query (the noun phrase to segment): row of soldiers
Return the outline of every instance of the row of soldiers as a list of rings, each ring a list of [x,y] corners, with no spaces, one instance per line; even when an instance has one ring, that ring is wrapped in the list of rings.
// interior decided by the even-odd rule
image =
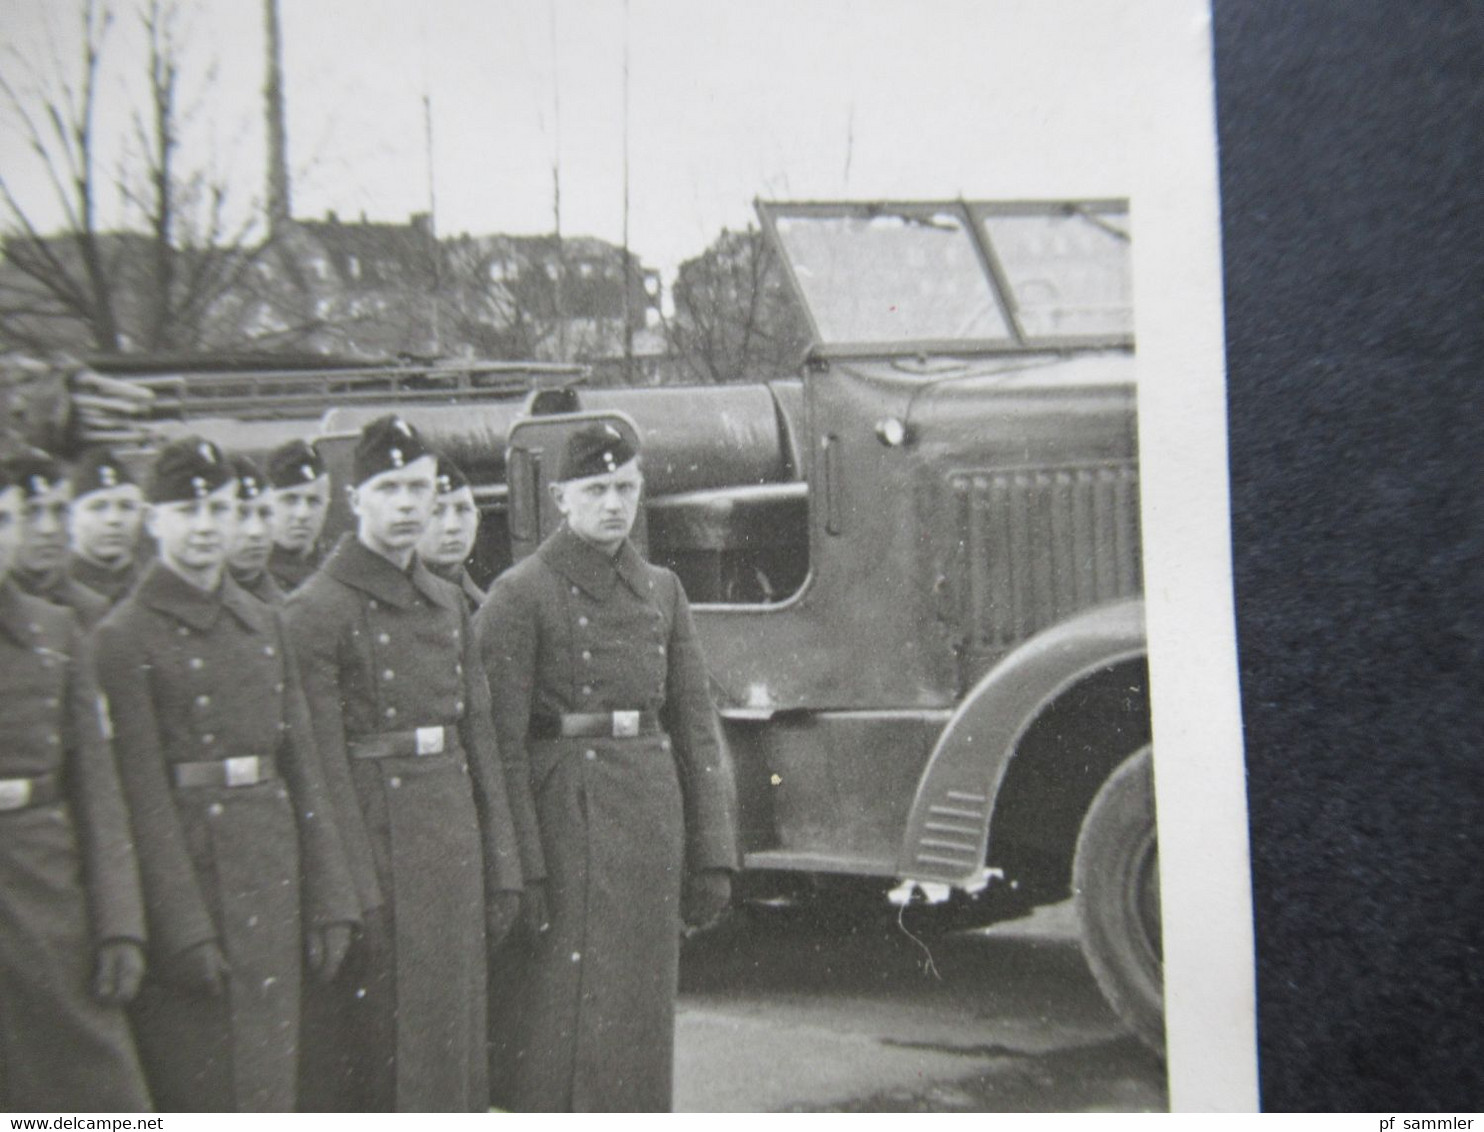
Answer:
[[[733,816],[702,659],[679,580],[642,559],[629,540],[643,486],[636,435],[599,423],[573,433],[552,490],[563,526],[483,595],[466,570],[479,516],[469,483],[403,419],[384,416],[361,431],[346,492],[356,525],[327,555],[319,547],[332,484],[312,444],[292,442],[259,468],[196,437],[166,446],[140,485],[109,452],[88,453],[68,472],[38,453],[7,461],[0,479],[0,1106],[7,1109],[481,1111],[491,1102],[517,1109],[663,1110],[669,1108],[680,924],[709,924],[727,907],[735,858]],[[147,563],[137,553],[141,523],[156,552]]]

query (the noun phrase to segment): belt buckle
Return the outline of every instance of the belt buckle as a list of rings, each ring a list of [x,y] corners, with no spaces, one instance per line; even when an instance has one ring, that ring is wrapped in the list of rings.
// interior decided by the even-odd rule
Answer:
[[[28,778],[15,778],[13,779],[0,779],[0,811],[7,811],[21,809],[29,803],[32,793],[32,780]]]
[[[612,715],[612,737],[617,738],[633,738],[638,736],[640,732],[641,712],[634,710],[614,711]]]
[[[442,725],[432,727],[420,727],[415,729],[415,740],[416,754],[420,756],[440,754],[444,752],[445,736],[445,730]]]
[[[229,787],[247,786],[257,784],[260,780],[259,758],[255,756],[228,757],[224,762],[225,785]]]

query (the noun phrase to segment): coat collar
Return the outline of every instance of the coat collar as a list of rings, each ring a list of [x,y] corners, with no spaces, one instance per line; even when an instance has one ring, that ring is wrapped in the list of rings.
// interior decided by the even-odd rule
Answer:
[[[224,608],[248,629],[261,630],[264,626],[260,607],[226,574],[215,592],[204,591],[186,581],[161,562],[155,560],[146,570],[134,594],[140,602],[181,622],[198,631],[206,631],[213,627]]]
[[[33,617],[24,609],[25,601],[13,578],[8,578],[0,583],[0,628],[18,644],[25,646],[33,645],[36,637],[37,627]]]
[[[68,599],[73,582],[64,562],[50,570],[39,574],[15,568],[11,580],[23,592],[50,602],[70,606]]]
[[[403,572],[388,560],[365,546],[354,535],[346,534],[340,540],[321,569],[339,581],[397,608],[406,609],[416,605],[418,593],[442,607],[448,606],[448,596],[424,565],[415,558],[409,571]]]
[[[478,609],[487,595],[474,581],[467,568],[461,565],[451,568],[441,568],[431,565],[427,565],[429,572],[459,589],[474,609]]]
[[[286,599],[286,594],[271,572],[265,568],[252,579],[239,578],[235,573],[231,576],[241,590],[267,605],[274,606],[282,605]]]
[[[564,577],[596,598],[607,600],[618,580],[623,580],[636,595],[647,596],[648,582],[644,561],[630,541],[626,540],[616,555],[610,556],[577,536],[564,524],[543,543],[538,552],[546,563]]]

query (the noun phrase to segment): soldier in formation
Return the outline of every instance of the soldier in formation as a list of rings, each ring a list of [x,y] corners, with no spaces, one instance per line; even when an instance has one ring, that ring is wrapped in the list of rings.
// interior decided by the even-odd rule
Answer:
[[[148,491],[147,530],[158,543],[159,557],[95,633],[97,673],[112,723],[116,758],[131,812],[142,876],[150,950],[150,973],[132,1009],[136,1038],[157,1106],[176,1111],[285,1111],[295,1105],[303,960],[322,979],[332,979],[348,947],[359,911],[346,858],[331,816],[331,807],[294,658],[275,612],[241,590],[226,573],[226,557],[238,520],[238,482],[215,444],[192,438],[166,446],[156,461]]]
[[[142,489],[133,480],[125,466],[109,448],[99,447],[85,451],[71,473],[71,555],[68,568],[73,580],[106,598],[110,605],[116,605],[132,588],[143,568],[138,554],[144,509]]]
[[[22,593],[8,577],[22,536],[22,492],[10,469],[0,464],[0,1051],[0,1109],[11,1111],[146,1111],[151,1104],[122,1007],[137,991],[144,969],[145,923],[130,825],[103,725],[98,699],[73,613]]]
[[[515,810],[530,825],[529,779],[521,765],[502,767],[490,715],[489,693],[464,597],[415,558],[435,500],[436,460],[413,428],[398,417],[383,417],[365,427],[355,450],[350,501],[357,525],[284,606],[293,644],[299,655],[321,755],[337,790],[335,814],[354,859],[365,928],[357,953],[338,982],[305,1003],[312,1033],[302,1104],[310,1109],[484,1111],[488,1102],[486,1052],[486,938],[502,938],[517,915],[522,880]]]
[[[266,471],[273,517],[274,546],[267,568],[284,592],[291,592],[303,583],[319,566],[323,559],[320,543],[330,500],[330,478],[321,457],[310,442],[298,438],[277,448],[268,457]]]
[[[273,531],[274,514],[271,490],[255,462],[241,455],[232,458],[231,463],[238,485],[238,521],[236,531],[228,551],[227,561],[232,578],[241,588],[267,605],[277,607],[284,603],[287,595],[267,567],[274,548]]]
[[[11,463],[13,473],[23,493],[23,518],[21,543],[17,554],[14,574],[16,583],[29,594],[72,611],[85,631],[92,628],[109,610],[110,604],[106,598],[74,580],[68,569],[69,547],[69,519],[72,494],[66,473],[58,462],[45,453],[33,452],[15,458]]]
[[[675,1003],[681,923],[710,924],[727,906],[736,856],[732,804],[704,667],[683,588],[673,572],[647,564],[629,540],[643,487],[637,437],[601,422],[571,434],[551,493],[564,522],[534,554],[498,578],[476,620],[502,750],[508,760],[528,764],[539,832],[526,875],[537,927],[509,982],[521,1001],[501,1049],[514,1074],[510,1106],[518,1110],[668,1111],[671,1105]]]
[[[464,596],[472,613],[478,609],[486,595],[469,574],[467,563],[475,547],[480,518],[472,488],[462,471],[447,457],[440,455],[437,460],[436,495],[429,525],[418,546],[418,558],[436,575],[456,586]]]

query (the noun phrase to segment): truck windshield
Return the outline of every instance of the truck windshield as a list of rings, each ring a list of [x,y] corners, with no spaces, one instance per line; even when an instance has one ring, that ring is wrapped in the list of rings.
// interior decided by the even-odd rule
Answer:
[[[803,203],[758,203],[766,227],[771,229],[822,346],[860,353],[940,353],[960,350],[1100,347],[1131,344],[1133,332],[1128,208],[1119,201],[959,202],[935,204]]]

